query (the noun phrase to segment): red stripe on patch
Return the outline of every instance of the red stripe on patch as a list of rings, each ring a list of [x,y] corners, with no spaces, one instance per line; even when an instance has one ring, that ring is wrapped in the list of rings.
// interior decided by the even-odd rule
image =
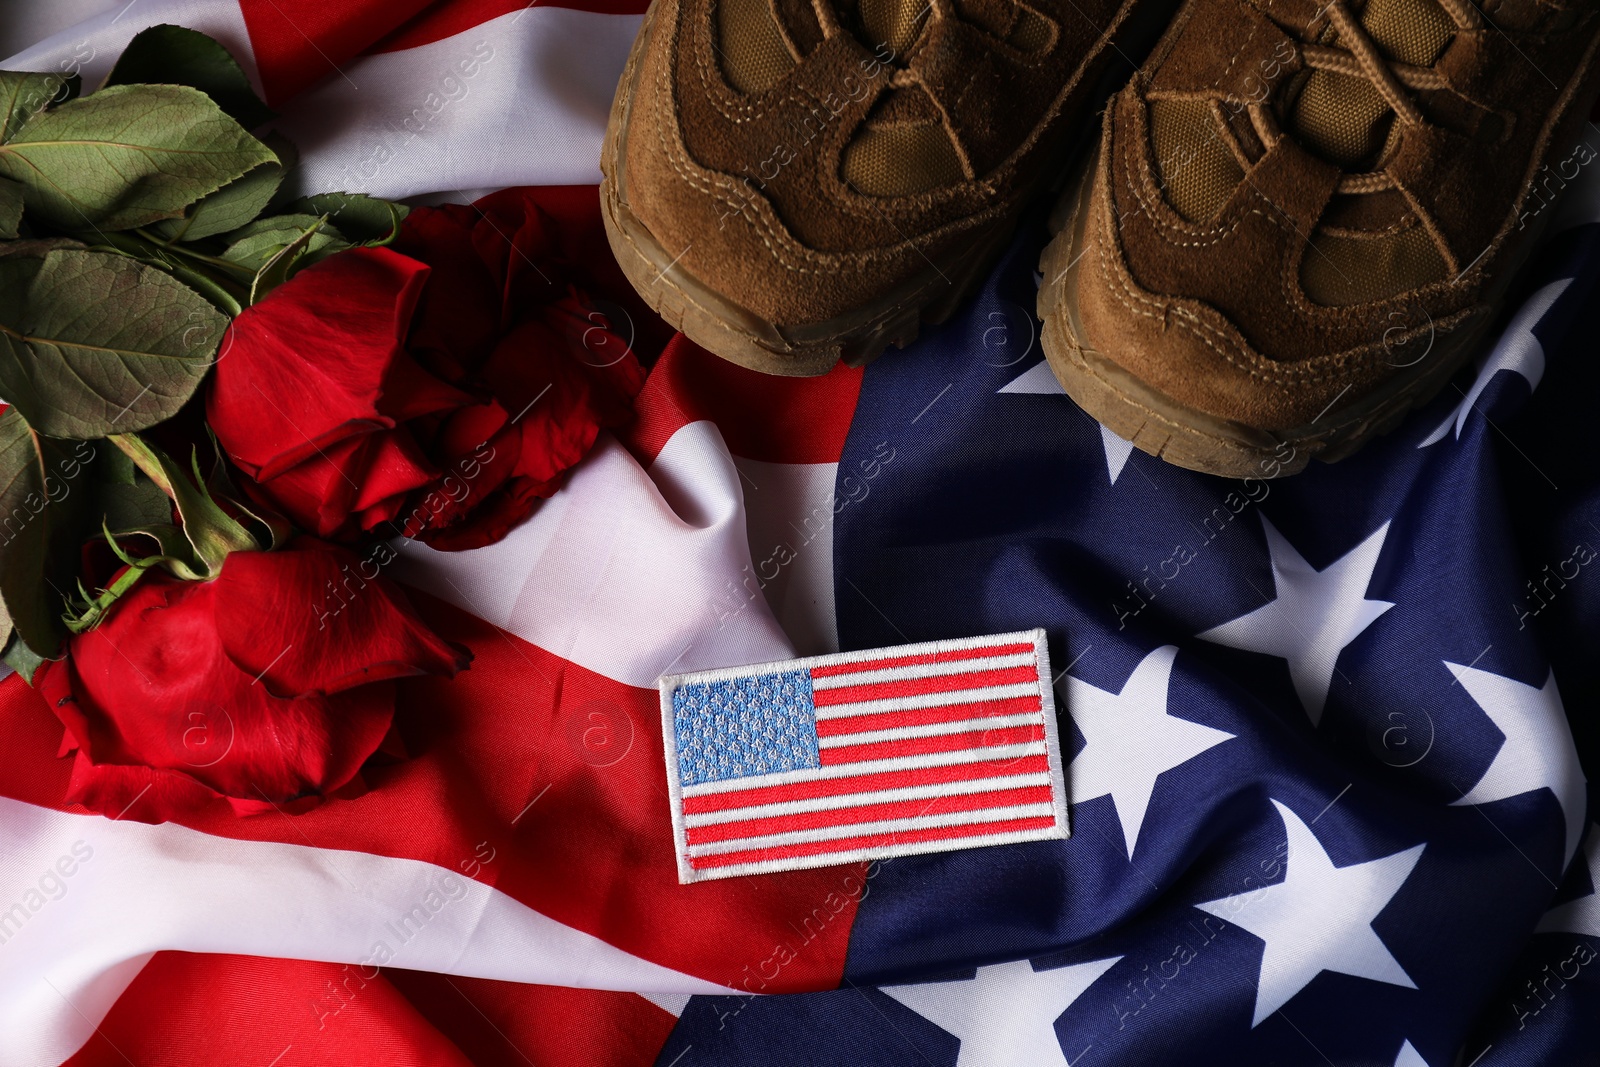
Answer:
[[[800,857],[855,850],[879,846],[896,846],[933,840],[959,839],[1000,833],[1049,828],[1055,824],[1055,816],[1036,816],[1025,818],[947,827],[939,827],[916,831],[885,832],[850,838],[728,853],[694,858],[691,862],[696,869],[708,869],[764,860]]]
[[[1047,757],[1041,754],[1009,760],[995,760],[867,774],[786,785],[768,786],[746,790],[684,797],[685,814],[696,814],[754,805],[924,785],[939,784],[1015,774],[1041,773],[1050,770]]]
[[[850,716],[818,721],[817,726],[818,737],[829,737],[882,729],[892,729],[929,723],[960,721],[964,719],[1019,714],[1041,711],[1040,697],[1030,696],[1002,700],[948,705],[931,708]]]
[[[821,707],[866,701],[981,688],[992,686],[1036,681],[1039,673],[1034,665],[1010,668],[881,682],[814,691],[813,706]]]
[[[811,668],[812,678],[827,677],[905,666],[932,664],[1033,651],[1034,645],[1030,643],[974,647],[933,653],[926,653],[819,666]]]
[[[909,818],[1033,803],[1048,803],[1051,799],[1051,786],[1043,785],[1014,787],[975,793],[887,802],[743,820],[687,829],[688,844],[693,845],[773,834],[897,818]]]
[[[1044,727],[1040,724],[967,731],[960,733],[894,740],[824,749],[820,752],[820,763],[825,767],[864,761],[995,746],[1027,743],[1044,740]]]

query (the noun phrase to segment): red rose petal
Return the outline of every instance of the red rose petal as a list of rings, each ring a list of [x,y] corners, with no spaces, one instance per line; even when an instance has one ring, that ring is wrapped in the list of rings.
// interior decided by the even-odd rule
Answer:
[[[475,398],[451,386],[425,369],[409,354],[401,352],[396,354],[384,378],[379,406],[385,415],[397,421],[405,421],[475,403]]]
[[[363,452],[347,469],[347,475],[360,487],[352,509],[365,510],[434,482],[440,473],[430,464],[407,431],[369,435],[362,440]]]
[[[114,819],[133,822],[158,823],[191,814],[201,813],[221,800],[220,794],[184,773],[141,766],[117,764],[96,764],[81,749],[74,761],[65,800]]]
[[[394,683],[381,682],[336,693],[274,694],[263,680],[245,673],[227,653],[214,619],[260,608],[216,583],[179,582],[160,572],[147,575],[112,607],[98,627],[70,639],[66,659],[47,664],[39,676],[40,690],[66,728],[62,750],[76,753],[68,799],[111,816],[157,822],[225,800],[237,810],[302,807],[350,783],[392,726]],[[242,553],[228,558],[281,558],[298,554],[288,550],[277,553]]]
[[[303,537],[272,553],[234,553],[228,557],[218,578],[207,584],[215,589],[215,631],[230,660],[272,692],[280,695],[331,694],[372,682],[421,673],[453,675],[470,663],[470,653],[436,636],[413,611],[398,588],[380,573],[380,564],[393,557],[393,551],[381,545],[365,558],[334,545]]]
[[[385,248],[356,248],[305,269],[235,319],[215,370],[207,404],[207,417],[227,453],[253,477],[268,478],[306,460],[346,437],[395,424],[380,408],[383,385],[397,356],[428,269],[424,264]]]
[[[459,205],[412,208],[393,247],[396,251],[431,265],[433,272],[422,294],[407,341],[407,347],[425,367],[448,382],[459,383],[474,373],[493,345],[499,331],[501,279],[478,257],[471,240],[472,225],[479,217],[474,209]]]

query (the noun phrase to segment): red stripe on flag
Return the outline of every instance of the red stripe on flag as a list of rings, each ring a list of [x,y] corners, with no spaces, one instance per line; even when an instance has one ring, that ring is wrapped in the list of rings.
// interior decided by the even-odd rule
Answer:
[[[1018,667],[872,683],[814,691],[813,704],[819,707],[869,700],[910,696],[1032,681],[1037,680],[1038,668],[1031,666]]]
[[[930,723],[959,721],[970,718],[1012,715],[1041,711],[1041,701],[1038,695],[973,703],[947,705],[929,708],[856,715],[817,722],[818,737],[829,737],[874,730],[898,728]]]
[[[1007,645],[984,646],[879,659],[872,659],[813,667],[811,671],[813,678],[834,676],[903,666],[922,665],[1026,652],[1034,650],[1033,643],[1018,643]]]
[[[654,367],[635,405],[638,418],[622,435],[623,442],[645,466],[653,462],[672,435],[691,422],[709,419],[717,426],[731,454],[748,459],[776,463],[837,463],[842,454],[861,386],[862,370],[839,364],[822,376],[799,378],[760,374],[714,356],[680,334],[673,338]],[[883,453],[875,459],[862,459],[863,464],[886,462]]]
[[[975,730],[953,734],[894,740],[824,749],[820,753],[821,765],[828,766],[871,760],[1032,742],[1045,739],[1043,724]]]
[[[512,0],[452,0],[447,3],[435,4],[369,49],[369,54],[404,50],[446,39],[509,13],[528,10],[533,7],[557,7],[602,14],[642,15],[648,6],[648,0]]]
[[[268,103],[275,106],[322,79],[338,75],[353,58],[426,8],[431,0],[301,0],[238,0]]]
[[[720,982],[767,955],[793,919],[835,890],[845,894],[862,869],[821,869],[680,885],[661,769],[664,765],[658,692],[621,684],[561,658],[426,594],[410,590],[410,600],[439,636],[468,645],[476,654],[471,669],[453,679],[413,677],[398,689],[395,729],[419,754],[396,764],[373,761],[364,774],[370,791],[350,793],[292,817],[239,818],[220,797],[206,810],[173,820],[210,836],[365,852],[417,860],[476,877],[534,910],[655,963]],[[0,794],[50,809],[82,812],[64,803],[73,761],[57,758],[64,729],[39,694],[14,675],[0,681],[0,736],[6,737],[6,757],[0,760]],[[789,962],[766,991],[786,993],[839,987],[857,898],[850,897],[848,906],[799,959]],[[632,738],[620,758],[597,766],[589,734],[572,729],[599,716],[612,738]],[[135,800],[122,819],[149,818],[147,802]],[[495,859],[467,870],[465,865],[492,849]],[[670,912],[682,921],[660,922]]]
[[[850,851],[879,846],[892,846],[936,840],[951,840],[1018,831],[1049,828],[1055,824],[1054,816],[1035,816],[1025,818],[934,828],[925,830],[877,833],[849,838],[727,853],[694,858],[691,862],[694,867],[701,870],[764,860],[791,858]]]
[[[925,785],[941,784],[1014,774],[1027,774],[1049,771],[1047,756],[1041,754],[1008,760],[995,760],[867,774],[728,792],[684,797],[685,814],[699,814],[747,806]]]
[[[1051,786],[1022,786],[976,793],[905,800],[767,817],[689,828],[686,836],[690,845],[896,818],[908,818],[1051,801]]]
[[[478,1067],[651,1067],[677,1022],[675,1017],[637,994],[517,983],[390,968],[383,972],[398,990]],[[347,1065],[388,1063],[370,1047],[363,1055],[344,1061]],[[275,1067],[294,1067],[322,1061],[297,1058],[298,1048]],[[249,1067],[272,1067],[259,1061]]]
[[[62,1067],[112,1067],[201,1064],[211,1067],[301,1067],[308,1064],[382,1064],[386,1067],[464,1067],[534,1063],[549,1067],[650,1067],[677,1020],[636,994],[524,984],[402,970],[251,956],[164,951],[156,953],[118,998],[89,1039]]]
[[[62,1067],[150,1067],[161,1064],[204,1064],[208,1067],[258,1067],[278,1061],[280,1067],[305,1064],[384,1064],[393,1067],[471,1067],[475,1061],[444,1035],[389,981],[389,972],[360,966],[236,955],[163,951],[155,954],[117,999],[88,1040]]]

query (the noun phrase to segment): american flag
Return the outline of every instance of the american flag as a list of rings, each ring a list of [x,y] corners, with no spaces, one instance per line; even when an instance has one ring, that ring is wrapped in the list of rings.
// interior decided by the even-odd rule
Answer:
[[[672,786],[680,882],[831,865],[861,860],[1068,836],[1068,824],[1045,631],[1036,630],[672,676],[661,682],[668,779]]]
[[[1226,1065],[1588,1067],[1600,1042],[1600,835],[1584,774],[1599,774],[1600,496],[1592,428],[1600,374],[1593,356],[1600,268],[1600,166],[1583,166],[1554,208],[1495,337],[1443,393],[1353,458],[1271,483],[1208,478],[1144,455],[1073,406],[1042,359],[1032,312],[1044,220],[1029,220],[977,295],[903,351],[811,379],[766,378],[651,334],[608,254],[595,187],[604,121],[645,0],[18,0],[0,5],[0,69],[74,72],[96,86],[135,31],[164,22],[204,29],[236,54],[302,152],[293,190],[463,201],[506,185],[538,186],[547,224],[616,277],[596,292],[655,362],[633,428],[601,439],[569,483],[499,545],[457,553],[404,544],[393,568],[433,627],[478,655],[457,680],[407,679],[395,722],[411,758],[370,769],[371,790],[303,813],[146,825],[140,804],[115,821],[64,804],[70,768],[56,715],[17,677],[0,686],[0,1067],[295,1067],[379,1063],[400,1067],[724,1067],[858,1063],[889,1067]],[[679,885],[657,683],[662,674],[1037,627],[1049,632],[1072,837]],[[571,265],[530,256],[559,288]]]

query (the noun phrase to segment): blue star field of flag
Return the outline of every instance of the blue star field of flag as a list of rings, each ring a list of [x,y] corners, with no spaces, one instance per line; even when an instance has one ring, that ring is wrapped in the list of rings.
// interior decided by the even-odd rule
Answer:
[[[783,997],[696,997],[689,1001],[658,1063],[997,1065],[1253,1064],[1495,1067],[1600,1063],[1600,829],[1591,825],[1584,762],[1600,757],[1600,729],[1589,723],[1600,685],[1600,468],[1591,434],[1600,385],[1591,318],[1600,272],[1600,225],[1567,226],[1532,261],[1494,349],[1394,432],[1345,461],[1284,480],[1212,478],[1163,464],[1106,433],[1060,391],[1038,351],[1033,305],[1042,228],[1028,224],[975,303],[909,348],[868,366],[839,477],[887,441],[897,463],[835,526],[835,573],[841,646],[850,649],[1046,626],[1050,635],[1072,812],[1071,839],[896,859],[875,865],[851,935],[844,989]],[[1596,216],[1593,191],[1565,209]]]

